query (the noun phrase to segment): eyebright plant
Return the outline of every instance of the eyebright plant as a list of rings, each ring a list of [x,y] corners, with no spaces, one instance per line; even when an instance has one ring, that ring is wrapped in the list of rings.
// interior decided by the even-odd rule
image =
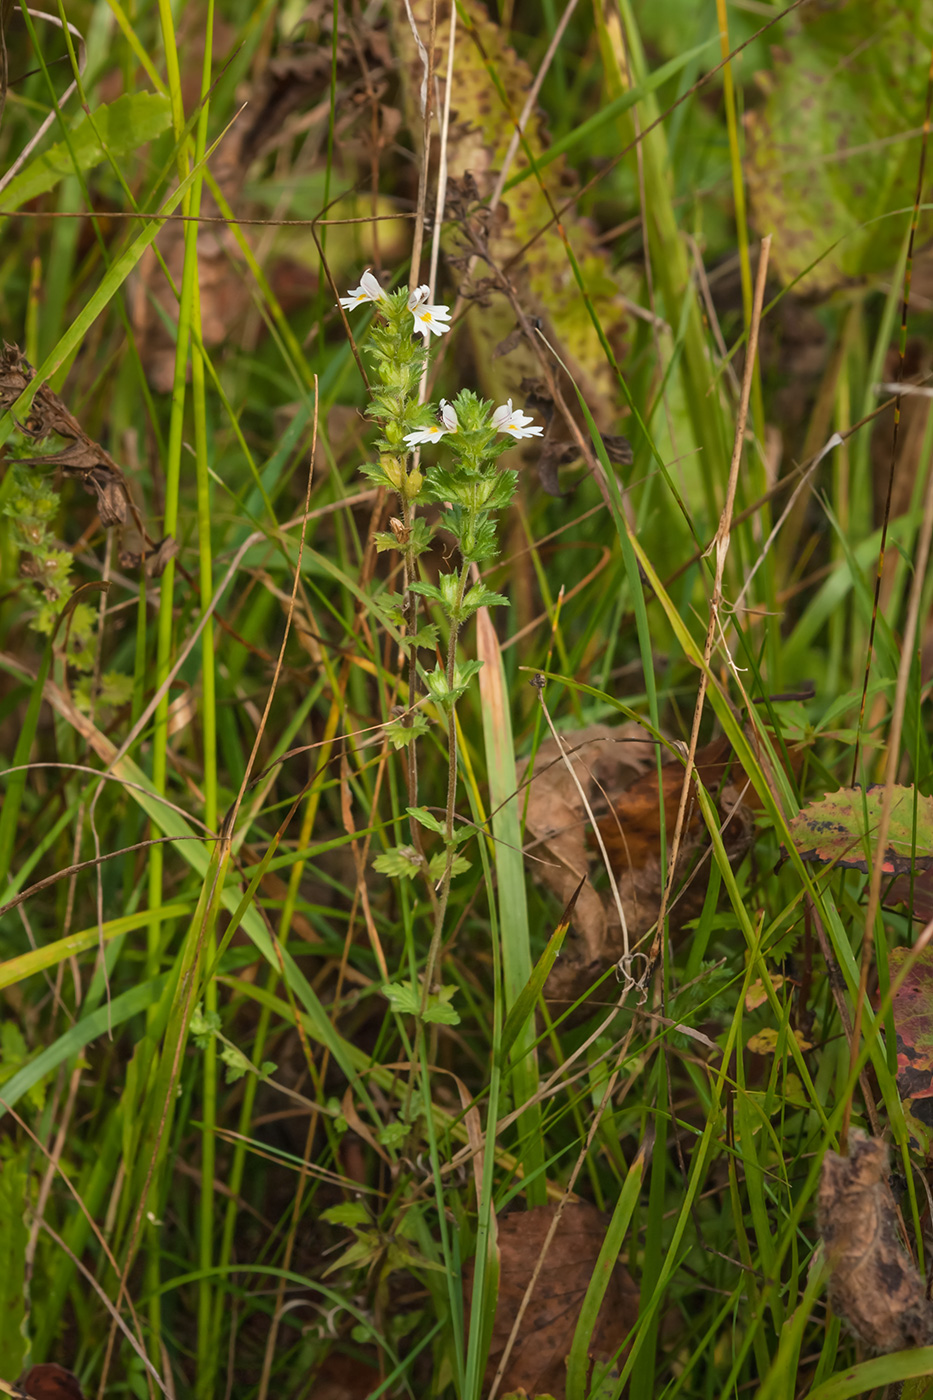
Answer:
[[[467,862],[455,853],[464,833],[455,832],[456,746],[455,705],[480,667],[480,662],[456,660],[460,629],[480,608],[505,604],[508,599],[484,587],[476,567],[498,554],[497,517],[512,502],[518,474],[498,466],[498,458],[519,439],[542,435],[543,429],[511,402],[495,408],[467,388],[436,405],[419,402],[432,340],[451,330],[449,307],[431,302],[429,286],[387,293],[369,270],[339,304],[346,311],[368,304],[375,308],[366,350],[376,372],[367,413],[379,426],[378,463],[362,467],[365,476],[399,497],[401,514],[391,520],[391,531],[375,536],[378,550],[399,550],[403,557],[404,595],[392,595],[383,616],[404,638],[409,660],[409,708],[404,718],[386,727],[395,747],[409,747],[409,811],[413,843],[377,858],[377,868],[395,876],[412,874],[420,867],[432,882],[436,926],[421,996],[422,1023],[431,996],[434,965],[451,879]],[[442,823],[418,803],[413,740],[426,729],[426,720],[416,704],[424,691],[446,717],[450,757],[446,817]],[[432,584],[419,578],[417,560],[428,549],[437,527],[453,536],[460,554],[459,565]],[[446,664],[424,673],[417,664],[418,648],[436,650],[438,629],[434,624],[418,628],[417,599],[432,603],[446,623],[448,638]],[[443,868],[423,854],[422,832],[439,834],[443,842]],[[421,464],[421,450],[439,444],[444,452],[442,464]],[[433,527],[418,510],[433,503],[440,506],[439,524]]]

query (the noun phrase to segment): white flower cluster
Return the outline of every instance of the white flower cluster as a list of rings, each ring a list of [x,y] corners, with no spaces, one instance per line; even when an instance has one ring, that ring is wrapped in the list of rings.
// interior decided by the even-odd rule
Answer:
[[[413,312],[415,330],[423,334],[427,343],[432,333],[439,336],[450,330],[450,309],[445,305],[427,303],[431,288],[426,284],[418,287],[408,295],[408,309]],[[338,300],[343,308],[350,310],[364,303],[384,300],[385,294],[378,280],[371,272],[367,271],[362,275],[360,285]]]
[[[533,420],[520,409],[514,409],[510,398],[506,404],[495,409],[491,421],[497,431],[510,433],[516,440],[543,434],[542,426],[530,426]],[[436,442],[448,433],[457,431],[459,426],[455,409],[445,400],[440,400],[441,423],[434,424],[405,435],[404,441],[411,448],[426,443]]]
[[[413,289],[408,298],[408,308],[414,316],[414,330],[423,334],[426,344],[432,334],[439,336],[450,330],[450,309],[444,304],[429,304],[430,287],[425,284]],[[520,409],[514,409],[510,398],[506,404],[495,409],[491,421],[497,431],[509,433],[515,440],[542,435],[542,426],[531,426],[533,420]],[[441,422],[413,431],[405,436],[404,441],[410,449],[423,444],[437,442],[448,433],[456,432],[459,426],[455,409],[445,400],[440,400]],[[360,285],[340,299],[340,305],[348,310],[368,302],[377,303],[385,298],[385,293],[377,279],[370,271],[362,273]]]

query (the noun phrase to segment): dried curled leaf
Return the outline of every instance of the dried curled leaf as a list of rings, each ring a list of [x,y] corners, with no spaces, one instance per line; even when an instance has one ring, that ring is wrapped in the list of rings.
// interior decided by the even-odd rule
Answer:
[[[831,1273],[828,1292],[833,1309],[859,1339],[876,1352],[884,1353],[933,1344],[933,1305],[926,1299],[924,1283],[898,1240],[896,1210],[888,1181],[888,1146],[854,1129],[850,1137],[850,1154],[846,1159],[833,1152],[826,1152],[818,1195],[818,1223]]]
[[[21,459],[26,466],[57,466],[64,476],[80,479],[88,493],[96,493],[101,524],[106,528],[126,523],[130,509],[130,495],[123,473],[107,452],[89,437],[61,399],[47,383],[43,383],[35,395],[28,418],[17,427],[34,442],[53,434],[68,440],[68,445],[60,451],[40,456]],[[8,411],[35,376],[35,370],[17,346],[5,342],[0,357],[0,412]]]

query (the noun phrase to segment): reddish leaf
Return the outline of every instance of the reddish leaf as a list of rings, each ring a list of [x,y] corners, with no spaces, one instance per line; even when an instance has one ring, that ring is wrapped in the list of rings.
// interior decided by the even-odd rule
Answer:
[[[865,790],[859,787],[840,789],[806,805],[789,823],[801,859],[822,863],[831,863],[867,871],[866,846],[871,850],[879,824],[883,797],[883,785],[873,785]],[[933,867],[933,798],[921,796],[911,787],[895,786],[893,795],[890,824],[883,865],[884,873],[895,874]]]
[[[898,1069],[897,1082],[909,1128],[912,1134],[912,1145],[919,1148],[929,1155],[933,1146],[933,948],[927,947],[919,953],[907,977],[893,999],[893,1003]],[[895,948],[889,953],[889,965],[892,982],[897,976],[913,950],[906,948]]]
[[[933,870],[920,870],[897,876],[883,896],[886,905],[903,904],[908,905],[913,918],[922,925],[933,920]]]
[[[80,1384],[72,1372],[54,1363],[42,1363],[34,1366],[25,1374],[19,1384],[21,1392],[33,1400],[85,1400]]]

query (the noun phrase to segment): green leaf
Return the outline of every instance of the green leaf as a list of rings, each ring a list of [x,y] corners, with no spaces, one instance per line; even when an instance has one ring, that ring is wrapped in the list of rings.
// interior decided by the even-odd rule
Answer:
[[[505,1064],[512,1047],[531,1016],[568,931],[574,908],[585,881],[583,876],[570,899],[560,920],[532,971],[531,975],[509,1011],[502,1033],[499,1054],[500,1064]]]
[[[400,1146],[411,1131],[411,1126],[400,1118],[385,1125],[378,1133],[377,1138],[380,1144],[390,1149]]]
[[[29,1050],[18,1026],[13,1020],[8,1020],[3,1023],[0,1033],[0,1086],[13,1077],[15,1073],[29,1062]],[[40,1081],[32,1086],[28,1094],[30,1103],[39,1111],[44,1107],[46,1085]]]
[[[456,665],[453,686],[449,686],[445,669],[439,662],[432,672],[425,673],[425,682],[429,693],[437,703],[446,706],[450,705],[466,692],[470,681],[482,668],[482,662],[473,660]]]
[[[424,1015],[425,1022],[430,1022],[454,1025],[459,1023],[459,1015],[450,1004],[458,989],[455,984],[440,987],[438,994],[430,995]],[[382,985],[381,991],[396,1011],[402,1014],[421,1015],[421,992],[413,987],[409,980],[399,983]]]
[[[468,615],[483,606],[506,606],[510,603],[508,598],[487,588],[481,584],[476,584],[468,590],[463,601],[464,614]]]
[[[445,850],[439,850],[429,860],[429,874],[432,882],[436,883],[443,877],[447,858]],[[451,879],[470,869],[470,862],[465,858],[459,855],[454,857],[451,870]]]
[[[441,603],[445,602],[441,591],[437,586],[427,583],[413,582],[410,586],[410,591],[428,599]]]
[[[348,1201],[340,1203],[323,1211],[320,1218],[326,1222],[351,1228],[355,1226],[371,1224],[371,1217],[365,1205],[361,1202]]]
[[[373,1231],[368,1231],[362,1235],[336,1260],[324,1272],[325,1277],[343,1267],[358,1266],[369,1263],[376,1259],[382,1250],[382,1245],[378,1235]]]
[[[427,732],[430,727],[428,720],[421,710],[415,710],[404,719],[389,721],[384,727],[384,731],[394,749],[398,750],[410,744],[415,739]]]
[[[394,878],[412,878],[420,872],[421,866],[420,857],[413,846],[399,846],[376,856],[373,862],[373,868],[378,872]]]
[[[211,1039],[220,1031],[222,1023],[220,1015],[216,1012],[210,1012],[205,1015],[202,1004],[198,1003],[191,1018],[190,1027],[190,1033],[197,1047],[202,1050],[206,1049]]]
[[[420,1010],[420,995],[413,990],[410,980],[396,984],[384,984],[381,989],[383,994],[387,999],[394,1010],[402,1014],[418,1014]]]
[[[445,985],[440,988],[437,995],[431,994],[424,1015],[425,1022],[453,1025],[459,1024],[460,1018],[458,1013],[451,1004],[452,1000],[458,989],[455,985]]]
[[[156,94],[142,92],[117,98],[113,103],[98,108],[93,114],[93,123],[86,114],[70,135],[71,151],[65,142],[57,143],[30,163],[13,179],[0,198],[3,211],[9,212],[53,188],[66,176],[91,169],[105,158],[104,145],[115,159],[122,160],[171,127],[171,108],[169,98]]]
[[[220,1053],[220,1058],[226,1066],[226,1082],[230,1084],[236,1082],[254,1068],[247,1056],[235,1045],[224,1043]]]
[[[445,827],[443,822],[427,809],[422,807],[409,807],[406,812],[420,825],[442,836],[445,836]]]

